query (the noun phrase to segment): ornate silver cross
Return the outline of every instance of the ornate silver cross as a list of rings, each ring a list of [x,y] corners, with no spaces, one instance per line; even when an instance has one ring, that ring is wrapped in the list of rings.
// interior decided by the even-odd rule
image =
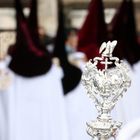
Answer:
[[[100,63],[105,65],[105,69],[108,69],[108,65],[111,65],[113,63],[111,62],[110,62],[108,58],[105,58],[105,61],[100,61],[102,62]]]
[[[92,60],[91,60],[87,63],[84,71],[82,77],[82,82],[86,89],[88,95],[94,102],[99,114],[96,121],[92,121],[88,123],[87,124],[87,133],[93,138],[101,140],[107,140],[111,138],[116,136],[118,130],[121,126],[122,124],[121,122],[113,121],[110,114],[111,111],[114,107],[118,100],[123,94],[131,84],[131,82],[130,78],[128,74],[129,70],[127,65],[122,61],[120,61],[117,57],[113,57],[112,54],[114,49],[117,44],[117,41],[109,41],[106,43],[104,42],[101,46],[99,52],[101,53],[101,57],[96,57]],[[97,67],[98,63],[104,64],[106,69],[100,70]],[[115,67],[114,68],[108,69],[108,65],[109,65],[114,63]]]

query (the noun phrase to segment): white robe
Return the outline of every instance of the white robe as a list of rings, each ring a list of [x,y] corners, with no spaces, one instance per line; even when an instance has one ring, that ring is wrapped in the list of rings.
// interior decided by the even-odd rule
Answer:
[[[68,119],[69,131],[70,136],[70,140],[89,140],[90,138],[86,132],[86,127],[87,129],[86,122],[90,122],[91,120],[95,120],[97,116],[97,111],[93,103],[92,104],[92,100],[90,100],[86,94],[86,91],[81,82],[80,82],[76,88],[70,92],[65,96],[67,112]],[[82,71],[85,65],[85,62],[81,61],[80,60],[78,64],[81,69]]]
[[[121,99],[120,100],[113,111],[114,115],[116,112],[115,118],[118,120],[122,121],[124,125],[130,123],[132,121],[136,120],[140,118],[140,108],[139,110],[140,102],[140,91],[139,93],[140,89],[140,62],[136,63],[133,67],[134,68],[130,68],[130,76],[132,81],[131,83],[131,87],[129,88],[128,89],[126,93],[124,93],[124,97]]]
[[[0,140],[68,140],[68,132],[66,116],[64,100],[61,83],[62,73],[61,69],[53,65],[48,73],[44,74],[44,75],[33,78],[25,78],[11,72],[12,78],[12,82],[9,88],[4,91],[0,91]]]
[[[66,95],[66,103],[68,118],[69,130],[70,136],[70,140],[89,140],[90,138],[86,132],[86,127],[87,129],[86,122],[90,122],[91,120],[95,120],[97,116],[97,111],[94,105],[87,96],[84,88],[81,83],[75,89]]]
[[[125,126],[124,127],[123,129],[122,127],[122,131],[121,129],[117,138],[117,140],[140,140],[140,119],[133,121],[129,123]]]

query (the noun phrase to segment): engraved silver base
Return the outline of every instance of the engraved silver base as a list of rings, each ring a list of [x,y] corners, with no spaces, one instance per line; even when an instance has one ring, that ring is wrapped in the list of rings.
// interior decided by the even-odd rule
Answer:
[[[98,138],[98,140],[107,140],[112,137],[116,138],[114,137],[117,135],[118,131],[120,128],[122,124],[121,122],[113,121],[110,116],[106,115],[108,114],[103,114],[99,116],[98,116],[96,121],[92,121],[88,123],[87,124],[87,133],[93,138]]]

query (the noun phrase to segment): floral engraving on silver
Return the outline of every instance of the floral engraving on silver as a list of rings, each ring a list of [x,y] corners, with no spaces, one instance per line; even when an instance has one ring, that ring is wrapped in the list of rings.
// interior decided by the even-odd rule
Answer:
[[[129,76],[129,69],[126,63],[125,63],[121,60],[119,60],[119,58],[111,56],[114,49],[117,44],[117,41],[109,41],[106,43],[105,41],[101,46],[99,52],[101,55],[101,57],[96,57],[88,62],[85,67],[85,69],[82,76],[82,83],[86,89],[87,91],[88,96],[93,100],[98,111],[99,115],[97,118],[97,120],[87,123],[87,133],[93,138],[101,140],[107,140],[111,138],[115,138],[117,133],[120,128],[122,124],[121,122],[114,121],[111,117],[110,113],[119,99],[123,97],[123,93],[127,91],[127,89],[131,84],[131,80]],[[99,63],[103,65],[105,68],[101,70],[101,69],[96,68]],[[108,68],[108,66],[113,64],[116,65],[112,68]]]

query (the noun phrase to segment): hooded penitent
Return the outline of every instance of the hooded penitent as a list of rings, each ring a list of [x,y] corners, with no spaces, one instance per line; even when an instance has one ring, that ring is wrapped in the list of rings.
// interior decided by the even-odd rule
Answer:
[[[140,60],[140,47],[137,41],[136,27],[135,24],[134,12],[133,1],[131,0],[123,0],[123,1],[111,24],[112,29],[111,32],[111,39],[114,40],[118,40],[118,44],[114,51],[114,55],[119,57],[121,59],[125,59],[132,65],[138,61]]]
[[[59,58],[60,62],[60,64],[63,70],[64,76],[62,80],[63,87],[64,93],[65,94],[66,94],[71,91],[75,88],[76,88],[79,83],[81,79],[81,70],[76,67],[72,65],[68,62],[67,55],[65,47],[66,31],[64,23],[64,19],[63,6],[61,0],[58,0],[58,28],[57,35],[55,40],[54,57],[55,57]]]
[[[102,0],[92,0],[89,6],[88,13],[88,14],[82,27],[79,33],[79,39],[78,46],[78,50],[84,52],[89,60],[90,59],[91,59],[95,57],[95,56],[99,56],[99,50],[101,43],[107,40],[107,31],[105,22],[104,17],[103,5]]]
[[[19,0],[15,0],[16,14],[17,26],[17,30],[16,43],[12,46],[11,51],[12,60],[10,64],[9,65],[10,69],[12,69],[16,74],[27,77],[31,77],[41,75],[47,73],[51,66],[51,60],[47,51],[45,51],[41,45],[40,47],[39,36],[37,30],[38,29],[37,25],[36,4],[36,0],[32,0],[31,12],[28,21],[24,16],[21,4]],[[34,22],[32,21],[35,19],[36,19]]]

